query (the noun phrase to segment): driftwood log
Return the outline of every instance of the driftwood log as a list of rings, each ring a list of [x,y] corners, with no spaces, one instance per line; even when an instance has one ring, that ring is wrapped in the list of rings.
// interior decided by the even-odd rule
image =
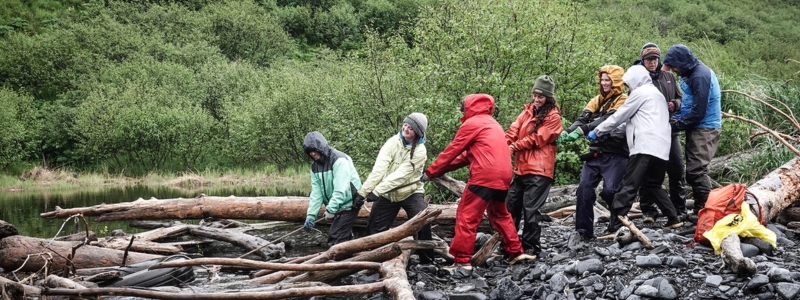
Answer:
[[[751,259],[743,257],[743,254],[741,248],[739,236],[735,234],[730,234],[722,240],[721,246],[723,262],[736,274],[742,277],[748,277],[756,274],[757,268],[755,264]]]
[[[3,293],[0,293],[3,297],[9,297],[6,299],[23,299],[26,297],[31,297],[35,298],[41,295],[41,290],[37,287],[32,286],[30,285],[22,284],[4,277],[0,276],[0,289]]]
[[[13,224],[0,220],[0,239],[10,236],[18,235],[18,231],[16,227]]]
[[[45,265],[46,259],[52,257],[49,269],[62,269],[67,265],[66,257],[72,253],[72,248],[81,242],[54,241],[17,235],[0,239],[0,267],[6,270],[17,270],[29,272],[39,271]],[[72,262],[75,268],[87,268],[121,266],[122,262],[124,251],[85,245],[77,249]],[[158,255],[130,252],[127,257],[127,263],[131,264],[162,257]]]

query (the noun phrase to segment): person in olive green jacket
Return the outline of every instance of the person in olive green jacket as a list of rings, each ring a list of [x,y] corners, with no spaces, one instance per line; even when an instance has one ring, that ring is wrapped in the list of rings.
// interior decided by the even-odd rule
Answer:
[[[352,239],[352,226],[361,207],[356,201],[355,205],[353,199],[362,184],[352,160],[348,155],[329,146],[327,141],[321,133],[315,131],[308,133],[305,137],[303,144],[304,151],[313,159],[311,174],[311,181],[312,187],[307,215],[304,228],[309,229],[314,226],[323,203],[325,207],[324,219],[332,221],[328,234],[328,247]]]
[[[415,216],[427,207],[423,197],[424,189],[424,184],[419,181],[427,158],[426,148],[424,144],[427,127],[427,117],[421,113],[412,113],[404,119],[404,124],[399,133],[389,138],[382,147],[375,162],[372,170],[356,197],[356,202],[360,198],[366,198],[366,202],[373,202],[368,224],[369,234],[379,233],[389,229],[401,208],[405,211],[409,218]],[[418,240],[432,240],[431,225],[426,225],[418,233]],[[423,250],[418,252],[421,263],[431,263],[433,250]]]

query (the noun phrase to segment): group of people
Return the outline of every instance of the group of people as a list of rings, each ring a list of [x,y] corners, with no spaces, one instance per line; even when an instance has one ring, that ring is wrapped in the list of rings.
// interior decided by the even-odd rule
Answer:
[[[669,48],[662,63],[660,47],[650,42],[640,49],[640,60],[626,70],[616,65],[603,66],[598,72],[599,94],[589,101],[582,113],[567,129],[562,130],[561,113],[555,97],[555,82],[545,74],[536,79],[529,101],[507,131],[494,119],[495,99],[487,94],[469,94],[462,103],[462,123],[453,140],[426,169],[427,153],[424,143],[428,123],[425,114],[413,113],[406,117],[400,131],[385,142],[366,181],[362,184],[350,157],[332,148],[319,132],[308,133],[303,144],[304,150],[312,159],[312,188],[305,227],[313,227],[323,203],[325,207],[324,218],[331,221],[328,246],[352,239],[352,223],[364,202],[373,202],[367,230],[372,234],[388,230],[402,207],[411,218],[426,208],[423,183],[446,173],[469,165],[469,177],[457,209],[455,231],[449,250],[456,262],[446,270],[469,268],[478,226],[485,215],[502,238],[502,250],[497,253],[507,256],[509,264],[535,259],[540,252],[541,221],[544,217],[539,210],[547,199],[555,171],[556,144],[572,142],[584,137],[590,141],[590,152],[580,156],[584,163],[581,172],[575,216],[576,233],[585,239],[594,239],[594,216],[595,190],[600,181],[604,182],[600,196],[608,206],[611,215],[605,234],[612,234],[623,225],[617,217],[625,218],[638,194],[645,222],[655,222],[660,211],[667,218],[664,229],[682,227],[687,214],[684,181],[691,185],[695,201],[694,214],[703,207],[711,189],[706,167],[716,151],[721,126],[720,87],[714,72],[694,56],[688,47],[678,44]],[[432,239],[430,225],[418,231],[417,238],[423,240]],[[421,263],[431,262],[433,252],[418,251]],[[685,165],[679,137],[679,131],[685,131]],[[660,187],[666,175],[669,175],[669,193]],[[681,77],[677,82],[673,73]]]

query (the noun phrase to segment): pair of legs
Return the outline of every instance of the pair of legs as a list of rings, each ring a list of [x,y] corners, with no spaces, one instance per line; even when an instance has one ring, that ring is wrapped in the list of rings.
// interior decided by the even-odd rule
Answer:
[[[671,202],[679,215],[686,214],[685,197],[686,197],[685,186],[685,168],[683,160],[682,149],[679,138],[679,134],[673,133],[671,140],[671,146],[669,154],[669,161],[667,162],[666,173],[668,177],[669,185],[669,197]],[[640,205],[642,212],[645,217],[651,217],[654,219],[658,216],[658,211],[655,202],[650,198],[640,198]]]
[[[719,142],[720,129],[713,129],[697,128],[699,129],[686,130],[686,180],[692,188],[693,194],[695,200],[694,209],[695,214],[704,207],[711,189],[711,180],[707,174],[707,170],[708,165],[715,154]]]
[[[619,216],[626,216],[630,209],[638,193],[641,199],[648,199],[652,200],[669,220],[674,222],[677,218],[677,213],[665,190],[661,187],[666,173],[667,161],[663,160],[651,155],[645,154],[637,154],[631,156],[628,161],[622,181],[622,186],[614,197],[612,208],[612,215]]]
[[[384,197],[380,197],[373,203],[368,223],[368,231],[370,235],[382,232],[388,230],[396,219],[397,214],[401,208],[405,211],[409,219],[415,216],[424,210],[427,206],[422,193],[414,193],[402,201],[396,202],[392,202]],[[431,225],[427,224],[418,231],[416,239],[420,240],[432,240]],[[431,263],[433,258],[433,250],[429,249],[417,251],[421,263]]]
[[[576,193],[577,199],[575,217],[576,229],[581,236],[585,238],[594,238],[594,206],[597,196],[595,191],[601,179],[603,180],[603,188],[599,196],[607,203],[609,207],[612,207],[614,196],[619,189],[628,159],[625,155],[609,153],[598,153],[597,157],[589,160],[584,163],[582,170],[578,189]],[[613,214],[613,210],[609,209],[612,213],[607,230],[612,232],[617,230],[621,225]]]
[[[506,204],[508,210],[512,217],[513,223],[518,233],[519,229],[519,221],[524,221],[523,233],[520,237],[520,241],[525,252],[537,255],[541,252],[540,238],[541,234],[540,223],[542,216],[539,210],[545,202],[549,194],[549,191],[553,181],[551,178],[537,175],[514,175],[511,185],[509,189]]]
[[[352,239],[353,237],[352,230],[353,224],[358,215],[358,211],[352,208],[349,210],[336,213],[328,232],[328,239],[327,244],[329,247]]]
[[[454,256],[455,264],[468,264],[473,253],[477,229],[483,217],[484,212],[486,212],[490,223],[501,236],[504,249],[511,257],[515,257],[523,253],[522,247],[511,216],[507,210],[505,201],[507,194],[507,190],[499,190],[468,184],[463,193],[456,212],[455,235],[451,243],[449,253]]]

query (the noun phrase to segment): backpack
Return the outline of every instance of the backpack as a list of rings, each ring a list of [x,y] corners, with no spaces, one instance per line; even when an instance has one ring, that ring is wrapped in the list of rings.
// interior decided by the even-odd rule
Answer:
[[[714,189],[709,194],[705,207],[699,211],[697,224],[694,236],[694,240],[700,243],[709,244],[708,240],[702,234],[713,228],[717,221],[730,214],[740,214],[742,210],[742,202],[747,201],[754,215],[758,216],[759,223],[766,225],[760,204],[755,196],[749,192],[744,184],[737,183]]]

